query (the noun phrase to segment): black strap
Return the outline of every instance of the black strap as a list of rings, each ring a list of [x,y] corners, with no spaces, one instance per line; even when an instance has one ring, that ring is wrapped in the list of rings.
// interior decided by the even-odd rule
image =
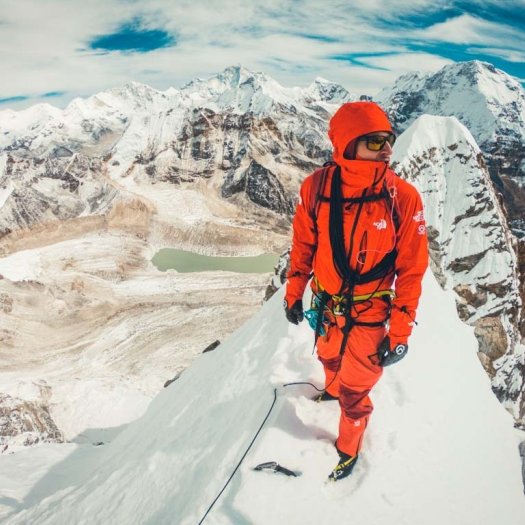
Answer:
[[[340,355],[343,355],[347,344],[350,331],[355,326],[381,327],[386,320],[379,322],[363,322],[352,318],[353,294],[356,285],[372,282],[383,278],[394,269],[395,260],[397,253],[395,249],[385,255],[381,261],[367,272],[361,274],[350,267],[350,257],[352,253],[356,228],[363,208],[364,203],[384,199],[393,207],[392,198],[385,184],[386,166],[372,186],[382,183],[382,190],[378,193],[367,195],[365,189],[360,197],[348,198],[342,198],[341,167],[337,165],[333,171],[329,198],[324,196],[324,189],[326,174],[330,167],[325,167],[322,183],[317,194],[315,216],[320,202],[329,202],[330,206],[329,217],[329,233],[335,269],[341,278],[342,283],[338,296],[346,290],[347,305]],[[346,253],[344,239],[343,206],[345,204],[359,204],[350,233],[350,242],[348,254]],[[324,313],[324,305],[318,315],[315,338],[316,342],[320,332]],[[398,225],[394,216],[396,232]]]
[[[314,182],[313,186],[315,190],[315,198],[313,204],[310,204],[310,215],[314,224],[314,227],[317,232],[317,219],[319,207],[321,202],[323,202],[323,195],[326,182],[327,176],[329,169],[334,163],[329,161],[323,165],[322,170],[314,173]]]
[[[345,324],[342,331],[343,333],[343,337],[339,353],[342,358],[345,351],[351,329],[355,326],[378,327],[384,326],[387,319],[383,320],[385,321],[369,322],[359,321],[351,317],[351,309],[349,308],[345,315]]]
[[[393,270],[395,261],[398,252],[395,249],[386,254],[380,262],[368,271],[362,274],[360,274],[350,268],[350,277],[353,283],[357,284],[364,284],[375,281],[384,277],[392,270]]]
[[[338,201],[342,203],[354,204],[358,204],[364,202],[372,202],[388,198],[389,194],[387,190],[383,189],[380,193],[377,193],[360,197],[343,197]],[[319,195],[318,200],[321,202],[332,202],[331,198],[324,195]]]
[[[353,272],[350,267],[349,260],[349,256],[346,252],[345,246],[343,216],[342,201],[341,167],[336,166],[332,178],[330,197],[329,234],[334,263],[335,268],[342,281],[340,293],[352,283]],[[349,253],[351,253],[353,248],[353,242],[355,234],[355,230],[360,217],[364,202],[362,200],[359,204],[350,234],[350,244]],[[366,188],[363,192],[362,197],[366,196]]]

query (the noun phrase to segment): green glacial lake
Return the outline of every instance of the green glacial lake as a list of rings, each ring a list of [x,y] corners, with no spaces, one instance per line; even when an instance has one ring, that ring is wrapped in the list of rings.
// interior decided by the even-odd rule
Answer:
[[[164,271],[170,269],[174,269],[180,273],[192,272],[215,271],[220,270],[241,273],[264,273],[273,272],[274,266],[278,263],[279,255],[268,253],[256,256],[236,257],[225,257],[207,256],[177,249],[173,249],[165,248],[158,251],[153,257],[152,262],[159,270]]]

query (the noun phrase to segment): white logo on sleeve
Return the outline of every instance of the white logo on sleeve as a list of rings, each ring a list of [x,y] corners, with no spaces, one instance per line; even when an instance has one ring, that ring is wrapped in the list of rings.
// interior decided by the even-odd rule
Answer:
[[[418,226],[418,234],[420,235],[424,235],[426,232],[426,226],[423,224],[422,224]]]
[[[422,222],[426,219],[424,219],[424,214],[423,210],[419,210],[413,217],[413,220],[416,222]]]
[[[385,219],[380,219],[382,220],[373,223],[374,226],[379,230],[386,229],[387,227],[387,223]]]
[[[405,346],[401,344],[400,344],[398,345],[397,345],[394,351],[397,355],[401,355],[403,354],[405,350]]]

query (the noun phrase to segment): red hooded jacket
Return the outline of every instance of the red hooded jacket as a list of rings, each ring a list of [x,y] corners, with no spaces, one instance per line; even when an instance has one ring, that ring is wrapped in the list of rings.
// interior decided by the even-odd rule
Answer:
[[[391,127],[385,112],[374,102],[353,102],[342,105],[330,121],[329,136],[333,145],[333,159],[341,169],[341,192],[343,198],[358,198],[380,193],[386,188],[392,197],[365,202],[360,212],[358,204],[344,205],[343,218],[344,246],[347,254],[353,246],[348,258],[350,268],[363,274],[378,264],[386,254],[395,249],[397,253],[393,269],[379,280],[355,286],[354,295],[364,295],[394,287],[396,296],[393,301],[389,332],[391,344],[406,343],[411,331],[421,291],[421,281],[428,264],[428,248],[422,202],[417,190],[408,182],[397,177],[385,162],[345,159],[343,154],[348,144],[363,135],[381,131],[391,132]],[[340,293],[342,280],[335,266],[329,230],[330,202],[319,202],[316,217],[312,214],[311,203],[315,201],[314,174],[305,179],[300,190],[300,196],[293,223],[293,234],[290,269],[287,275],[286,301],[289,306],[302,297],[312,269],[322,287],[332,295]],[[330,167],[321,194],[330,198],[332,178],[336,167]],[[396,215],[398,227],[393,223]]]

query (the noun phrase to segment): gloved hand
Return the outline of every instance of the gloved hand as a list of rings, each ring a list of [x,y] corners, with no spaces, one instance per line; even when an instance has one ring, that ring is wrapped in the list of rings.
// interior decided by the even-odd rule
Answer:
[[[292,323],[297,325],[304,319],[302,299],[298,299],[289,309],[287,302],[288,301],[284,301],[285,313],[287,320]]]
[[[379,364],[384,367],[391,365],[398,362],[405,356],[408,350],[408,345],[406,344],[399,343],[392,346],[388,334],[383,340],[378,349],[377,353],[379,360]]]

